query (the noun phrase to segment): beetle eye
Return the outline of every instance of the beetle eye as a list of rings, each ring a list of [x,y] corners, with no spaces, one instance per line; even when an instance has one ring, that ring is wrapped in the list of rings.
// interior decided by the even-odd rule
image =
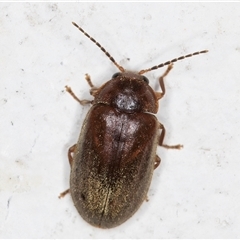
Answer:
[[[113,74],[112,78],[115,78],[117,77],[122,73],[118,72],[114,74]]]
[[[144,82],[145,81],[148,85],[149,81],[148,78],[144,76],[142,76]]]

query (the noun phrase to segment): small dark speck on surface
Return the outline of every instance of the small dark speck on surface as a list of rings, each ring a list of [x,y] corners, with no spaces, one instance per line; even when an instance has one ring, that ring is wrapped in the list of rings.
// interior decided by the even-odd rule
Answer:
[[[12,197],[10,197],[7,202],[7,208],[9,208]]]

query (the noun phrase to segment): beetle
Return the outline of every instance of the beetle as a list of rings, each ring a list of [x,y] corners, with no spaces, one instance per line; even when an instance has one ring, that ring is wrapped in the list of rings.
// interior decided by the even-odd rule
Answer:
[[[156,155],[157,145],[167,148],[178,149],[184,147],[181,145],[170,146],[163,143],[165,132],[165,128],[158,120],[155,115],[158,111],[158,102],[165,94],[164,78],[172,68],[174,62],[189,57],[208,52],[205,50],[186,55],[136,73],[127,71],[115,61],[113,57],[93,38],[74,22],[72,23],[77,28],[100,48],[115,65],[121,71],[114,74],[111,79],[98,88],[93,85],[90,76],[86,73],[86,79],[91,88],[90,92],[94,99],[92,100],[80,100],[73,92],[70,87],[66,86],[66,90],[82,105],[93,104],[84,121],[77,144],[73,145],[68,152],[68,156],[71,168],[70,181],[70,188],[58,196],[63,197],[66,193],[70,192],[74,204],[82,218],[92,225],[101,228],[113,228],[123,223],[133,215],[147,198],[147,193],[152,179],[153,171],[160,165],[160,158]],[[168,65],[167,69],[159,79],[159,84],[162,92],[155,92],[149,85],[149,80],[142,74]]]

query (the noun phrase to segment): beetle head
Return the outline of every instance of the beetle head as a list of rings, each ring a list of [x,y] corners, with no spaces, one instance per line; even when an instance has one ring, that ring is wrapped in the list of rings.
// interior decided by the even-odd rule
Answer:
[[[156,113],[158,109],[158,104],[156,95],[152,88],[148,84],[148,80],[144,75],[137,74],[130,72],[125,72],[119,73],[114,74],[112,79],[104,84],[104,85],[100,87],[95,96],[94,103],[102,103],[113,106],[119,111],[124,112],[130,113],[139,112],[147,112]]]

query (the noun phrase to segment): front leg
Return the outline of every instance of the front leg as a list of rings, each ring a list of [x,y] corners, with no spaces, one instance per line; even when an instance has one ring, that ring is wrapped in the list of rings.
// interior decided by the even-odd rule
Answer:
[[[166,77],[173,67],[173,64],[169,64],[168,67],[164,73],[159,79],[159,84],[162,92],[155,92],[157,99],[158,100],[160,100],[164,96],[166,92],[165,88],[164,79]]]
[[[67,92],[77,101],[82,105],[92,104],[94,102],[91,100],[80,100],[72,90],[69,86],[65,86]],[[85,74],[85,78],[91,88],[90,90],[90,94],[95,97],[96,93],[98,92],[98,88],[94,86],[89,75],[87,74]]]
[[[92,104],[92,101],[90,100],[80,100],[75,94],[69,86],[65,86],[67,92],[77,101],[82,105]]]

